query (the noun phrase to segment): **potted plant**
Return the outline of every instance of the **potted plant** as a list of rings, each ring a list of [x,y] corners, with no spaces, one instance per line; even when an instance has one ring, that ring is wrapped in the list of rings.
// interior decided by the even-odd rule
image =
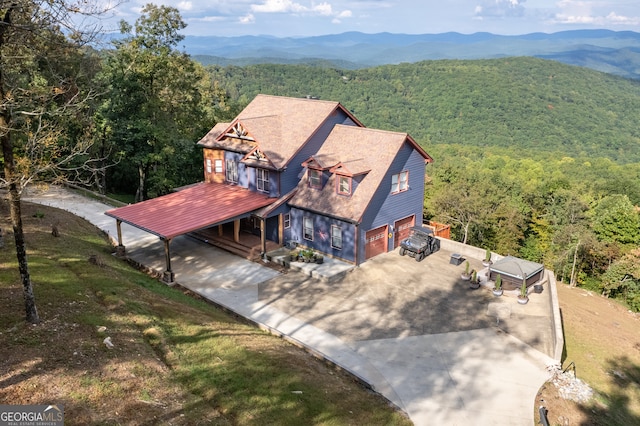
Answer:
[[[491,257],[491,250],[487,249],[486,248],[485,258],[482,262],[485,267],[487,267],[491,265],[492,264]]]
[[[474,269],[472,272],[471,276],[470,287],[472,289],[476,289],[480,287],[480,283],[478,277],[477,271]]]
[[[502,285],[502,279],[500,274],[497,274],[495,281],[494,287],[492,291],[494,296],[502,296],[503,292]]]
[[[465,263],[465,269],[464,273],[461,274],[461,279],[465,280],[466,281],[470,280],[471,277],[469,268],[470,268],[469,262],[467,260]]]
[[[522,284],[520,289],[520,293],[517,299],[518,303],[523,305],[528,303],[529,300],[528,295],[528,291],[526,283],[526,279],[523,278]]]
[[[293,261],[291,262],[298,260],[299,254],[297,250],[291,250],[289,254],[290,261]]]
[[[314,258],[314,254],[313,250],[309,248],[303,251],[303,258],[305,263],[310,263],[312,262]]]
[[[315,263],[318,264],[322,264],[324,260],[324,256],[322,254],[318,253],[316,253],[315,256]]]

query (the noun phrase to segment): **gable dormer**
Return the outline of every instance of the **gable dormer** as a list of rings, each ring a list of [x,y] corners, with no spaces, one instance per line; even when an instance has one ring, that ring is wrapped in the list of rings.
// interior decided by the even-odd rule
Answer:
[[[347,196],[351,196],[355,190],[358,184],[369,171],[367,170],[354,173],[347,168],[343,163],[339,163],[331,168],[330,172],[335,175],[335,191],[338,195]]]
[[[319,190],[322,190],[324,186],[328,179],[329,175],[327,172],[329,168],[323,165],[320,159],[311,156],[308,160],[302,163],[302,166],[307,169],[307,185],[311,188]]]

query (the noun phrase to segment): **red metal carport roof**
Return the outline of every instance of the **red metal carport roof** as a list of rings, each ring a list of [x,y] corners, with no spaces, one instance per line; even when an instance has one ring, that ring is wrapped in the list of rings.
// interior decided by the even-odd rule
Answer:
[[[241,187],[215,183],[200,183],[180,191],[138,203],[106,211],[105,214],[135,227],[156,235],[164,239],[170,239],[183,234],[218,224],[248,213],[263,207],[277,200]]]

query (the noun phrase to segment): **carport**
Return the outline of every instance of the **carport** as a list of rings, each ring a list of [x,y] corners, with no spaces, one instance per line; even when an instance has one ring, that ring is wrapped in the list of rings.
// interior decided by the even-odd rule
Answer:
[[[162,280],[171,284],[175,278],[171,266],[170,242],[173,238],[201,229],[229,222],[234,220],[234,232],[237,239],[239,234],[239,222],[241,218],[247,217],[257,210],[268,205],[278,199],[237,186],[214,183],[199,183],[173,193],[138,203],[106,211],[105,214],[116,219],[118,243],[118,254],[124,255],[125,249],[122,239],[121,223],[124,223],[158,236],[164,242],[166,269]],[[261,241],[264,252],[266,247],[265,226],[265,219],[261,217]]]

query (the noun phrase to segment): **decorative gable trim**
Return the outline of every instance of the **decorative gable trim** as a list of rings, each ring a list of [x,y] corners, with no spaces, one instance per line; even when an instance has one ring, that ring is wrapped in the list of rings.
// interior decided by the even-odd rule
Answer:
[[[236,121],[224,134],[224,136],[227,137],[242,139],[242,140],[255,141],[253,137],[249,136],[249,133],[239,121]]]
[[[242,158],[241,162],[253,167],[267,168],[276,170],[276,168],[266,155],[258,148],[260,147],[255,147],[248,153]]]
[[[264,161],[266,162],[269,161],[266,155],[257,147],[256,147],[243,158],[243,160],[247,160]]]

